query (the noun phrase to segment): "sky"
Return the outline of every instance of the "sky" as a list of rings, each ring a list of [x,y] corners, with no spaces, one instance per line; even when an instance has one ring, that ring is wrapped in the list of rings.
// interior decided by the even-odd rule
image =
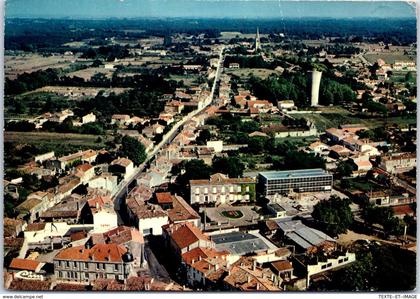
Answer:
[[[415,9],[407,3],[400,1],[308,1],[265,0],[6,0],[6,18],[16,17],[35,18],[39,17],[48,18],[102,18],[169,17],[248,18],[291,18],[314,17],[347,18],[370,17],[390,18],[415,17]]]

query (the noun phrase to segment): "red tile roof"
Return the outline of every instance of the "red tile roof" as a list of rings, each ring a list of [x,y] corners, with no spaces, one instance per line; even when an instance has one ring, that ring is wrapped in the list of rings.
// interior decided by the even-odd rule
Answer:
[[[51,285],[51,281],[47,281],[29,280],[13,280],[11,284],[9,289],[13,290],[26,291],[45,291],[50,290]]]
[[[397,206],[393,206],[392,208],[394,212],[394,214],[398,216],[401,215],[410,215],[414,214],[414,212],[410,205],[399,205]]]
[[[78,170],[85,172],[93,168],[93,166],[87,163],[79,165],[75,168]]]
[[[35,272],[39,271],[43,264],[37,261],[33,260],[17,258],[14,258],[11,262],[9,266],[10,269],[22,270],[26,270]]]
[[[44,223],[31,223],[33,224],[29,224],[26,228],[25,231],[39,231],[44,229],[46,224]]]
[[[174,203],[173,202],[172,196],[170,192],[159,192],[161,193],[156,193],[156,199],[158,204]]]
[[[60,251],[55,257],[55,259],[66,260],[96,261],[105,262],[122,262],[122,258],[123,254],[127,252],[127,249],[120,245],[116,244],[96,244],[90,249],[88,249],[83,246],[77,246],[72,248],[68,248]]]
[[[76,284],[68,283],[58,283],[54,288],[55,291],[85,291],[87,290],[87,286],[85,285]]]
[[[293,266],[292,265],[289,261],[285,260],[279,260],[281,261],[272,262],[271,264],[274,268],[275,269],[280,272],[286,271],[290,271],[293,270]]]
[[[178,246],[181,249],[186,247],[200,240],[209,241],[209,238],[205,235],[195,226],[191,223],[187,222],[185,223],[179,224],[179,225],[176,230],[172,231],[171,237]]]
[[[192,219],[200,219],[200,218],[199,214],[181,197],[177,195],[173,196],[173,208],[169,210],[168,211],[168,217],[171,222],[177,222],[184,221]]]
[[[215,249],[209,248],[197,247],[183,254],[182,253],[182,258],[186,263],[191,265],[194,262],[192,261],[196,262],[200,260],[201,257],[201,259],[208,258],[223,257],[229,255],[229,252],[223,251],[216,251]]]

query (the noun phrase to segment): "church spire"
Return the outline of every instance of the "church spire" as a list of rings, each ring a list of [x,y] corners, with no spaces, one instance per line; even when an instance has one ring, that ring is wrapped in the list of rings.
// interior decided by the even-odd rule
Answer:
[[[257,29],[255,41],[255,52],[259,52],[257,51],[261,50],[260,37],[259,33],[259,29],[257,26]]]

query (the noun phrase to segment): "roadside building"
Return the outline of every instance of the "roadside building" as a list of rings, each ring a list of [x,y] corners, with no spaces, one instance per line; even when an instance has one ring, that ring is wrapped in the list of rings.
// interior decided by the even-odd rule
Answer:
[[[134,275],[133,264],[133,256],[123,245],[112,244],[97,244],[90,248],[83,246],[79,246],[63,249],[53,258],[54,268],[54,273],[56,281],[70,281],[82,283],[89,283],[99,279],[114,279],[120,281],[124,281],[129,277]]]
[[[125,158],[118,158],[111,162],[110,166],[109,167],[109,171],[112,173],[119,173],[122,175],[123,179],[127,179],[131,177],[135,171],[133,162],[129,159]]]
[[[396,173],[400,173],[409,171],[416,167],[416,154],[414,153],[400,153],[398,154],[388,155],[381,157],[381,161],[379,166],[383,169],[392,174]]]
[[[225,174],[218,173],[211,176],[209,180],[190,180],[190,202],[193,204],[205,204],[212,203],[221,204],[237,202],[254,202],[256,197],[255,189],[256,181],[251,178],[228,178]]]

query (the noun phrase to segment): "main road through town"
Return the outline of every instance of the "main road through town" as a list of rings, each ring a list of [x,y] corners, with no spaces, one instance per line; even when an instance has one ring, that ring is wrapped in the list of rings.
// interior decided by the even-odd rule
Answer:
[[[222,72],[224,60],[224,46],[220,49],[218,65],[215,76],[210,95],[208,97],[205,101],[203,106],[199,109],[193,111],[186,116],[172,127],[171,130],[164,135],[161,142],[154,147],[152,151],[148,153],[145,161],[138,167],[133,175],[129,178],[125,180],[120,183],[116,192],[114,196],[114,206],[117,213],[120,209],[120,205],[130,191],[135,185],[136,180],[147,168],[149,164],[156,156],[163,147],[173,141],[176,136],[180,133],[184,124],[189,121],[195,116],[201,112],[211,104],[214,98],[215,94],[216,87],[220,78]],[[124,224],[123,219],[119,216],[119,224]]]

